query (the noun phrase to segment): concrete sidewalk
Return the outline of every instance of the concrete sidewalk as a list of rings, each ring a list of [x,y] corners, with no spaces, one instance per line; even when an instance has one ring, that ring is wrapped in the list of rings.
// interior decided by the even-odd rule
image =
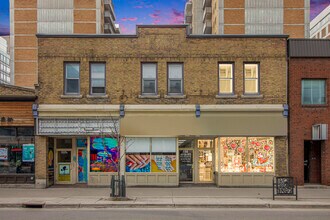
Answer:
[[[330,188],[315,189],[303,188],[298,188],[298,201],[293,197],[277,197],[275,201],[272,198],[272,188],[227,188],[205,187],[179,187],[177,188],[127,188],[127,196],[131,199],[127,201],[114,201],[109,198],[110,191],[109,188],[59,188],[37,189],[24,189],[0,188],[0,208],[21,207],[32,205],[42,206],[46,208],[109,208],[158,207],[156,208],[180,207],[184,208],[189,207],[228,208],[323,208],[330,209]]]

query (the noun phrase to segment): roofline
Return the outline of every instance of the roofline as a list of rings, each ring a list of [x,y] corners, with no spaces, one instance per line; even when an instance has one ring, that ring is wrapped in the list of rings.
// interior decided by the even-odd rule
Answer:
[[[17,86],[8,84],[0,84],[0,87],[14,88],[17,89],[30,92],[35,92],[35,89],[28,88],[24,87]]]
[[[16,95],[0,95],[0,101],[32,101],[34,102],[37,98],[36,96],[32,96]]]
[[[308,38],[291,38],[287,40],[292,41],[330,41],[330,39],[322,39],[324,38],[320,39]]]
[[[277,35],[272,34],[270,35],[246,35],[242,34],[220,35],[210,34],[198,35],[194,35],[188,34],[188,26],[190,25],[185,24],[181,24],[179,25],[136,25],[136,34],[126,35],[128,34],[36,34],[37,39],[38,38],[137,38],[138,36],[138,29],[141,28],[185,28],[186,30],[186,34],[187,38],[289,38],[289,35],[283,35],[285,34]]]

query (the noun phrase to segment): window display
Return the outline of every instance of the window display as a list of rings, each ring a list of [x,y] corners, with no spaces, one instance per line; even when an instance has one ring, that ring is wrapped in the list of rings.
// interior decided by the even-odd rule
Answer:
[[[130,138],[126,140],[131,144],[127,144],[126,157],[126,172],[176,172],[176,138]]]
[[[117,148],[118,144],[116,139],[105,137],[91,137],[90,144],[90,171],[93,172],[117,172],[118,168],[118,161],[119,157]]]
[[[244,172],[274,172],[274,138],[266,137],[227,137],[223,138],[220,138],[220,166],[221,172],[235,172],[239,173]]]

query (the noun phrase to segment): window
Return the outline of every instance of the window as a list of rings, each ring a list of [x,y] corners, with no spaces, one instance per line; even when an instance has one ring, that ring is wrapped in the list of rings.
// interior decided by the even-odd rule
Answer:
[[[157,95],[157,64],[155,63],[143,63],[142,66],[142,95]]]
[[[244,94],[259,94],[259,65],[257,64],[244,64]]]
[[[248,172],[258,173],[261,172],[274,172],[274,138],[270,137],[220,137],[220,168],[221,172],[237,173]]]
[[[126,153],[126,172],[153,172],[157,173],[162,172],[176,172],[176,138],[128,138],[126,144],[127,148]]]
[[[118,170],[119,155],[118,148],[118,143],[116,139],[108,137],[91,137],[90,140],[90,172],[117,172]]]
[[[90,70],[91,78],[90,82],[91,94],[94,95],[103,95],[106,93],[105,90],[105,63],[92,63],[90,66]]]
[[[65,63],[65,94],[79,94],[80,92],[80,88],[79,83],[80,85],[80,64],[78,63]]]
[[[168,94],[171,95],[182,95],[183,93],[183,64],[181,63],[170,63],[172,64],[168,64]]]
[[[233,94],[233,64],[219,64],[219,94]]]
[[[326,104],[326,81],[324,80],[309,79],[305,79],[303,80],[302,81],[302,104],[309,105],[318,105],[316,104],[322,105]]]

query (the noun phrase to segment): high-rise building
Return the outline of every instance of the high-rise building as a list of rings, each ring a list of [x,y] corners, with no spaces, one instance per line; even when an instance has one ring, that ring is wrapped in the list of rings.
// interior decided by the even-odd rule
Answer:
[[[310,24],[310,34],[311,38],[321,39],[323,38],[330,39],[330,3],[329,6],[323,10],[320,14],[313,19]]]
[[[0,84],[10,84],[10,56],[9,56],[7,40],[5,38],[1,37],[0,38]]]
[[[33,87],[37,82],[37,41],[36,34],[88,34],[119,33],[119,29],[115,23],[115,18],[114,7],[111,0],[22,0],[10,0],[10,31],[11,39],[10,46],[12,62],[11,64],[12,74],[12,81],[16,86]]]
[[[193,34],[287,34],[294,38],[302,38],[309,37],[309,20],[310,0],[191,0],[186,4],[185,13],[185,19]]]

